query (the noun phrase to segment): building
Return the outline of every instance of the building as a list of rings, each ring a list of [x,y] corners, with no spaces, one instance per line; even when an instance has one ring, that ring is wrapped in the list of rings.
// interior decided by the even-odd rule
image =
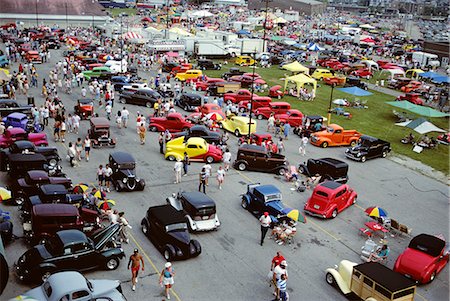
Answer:
[[[447,67],[449,63],[449,60],[450,46],[449,42],[424,41],[423,47],[423,51],[429,53],[436,54],[441,62],[441,66],[443,67]]]
[[[279,8],[282,10],[287,10],[285,9],[297,11],[301,14],[310,15],[322,14],[326,9],[326,3],[314,0],[269,0],[268,5],[269,8]],[[264,0],[249,0],[248,3],[249,9],[253,9],[258,10],[265,6]]]

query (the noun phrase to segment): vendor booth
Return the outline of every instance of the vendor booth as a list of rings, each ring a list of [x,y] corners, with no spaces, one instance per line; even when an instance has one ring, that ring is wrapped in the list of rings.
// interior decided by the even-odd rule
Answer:
[[[304,74],[296,74],[298,75],[291,76],[286,78],[285,81],[284,87],[285,91],[289,82],[293,82],[296,86],[298,92],[301,88],[303,88],[305,84],[311,84],[313,87],[314,94],[315,94],[317,86],[317,81],[314,79]]]
[[[282,66],[282,69],[297,73],[302,73],[309,74],[309,69],[301,64],[297,61],[294,61],[294,62]]]

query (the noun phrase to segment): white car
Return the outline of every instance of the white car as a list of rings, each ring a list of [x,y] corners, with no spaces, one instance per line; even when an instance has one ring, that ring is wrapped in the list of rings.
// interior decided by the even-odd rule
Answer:
[[[101,300],[122,301],[126,301],[125,297],[122,293],[121,285],[119,280],[87,280],[81,273],[73,271],[69,271],[67,272],[61,272],[50,275],[41,286],[35,288],[21,295],[9,300],[10,301],[24,300],[35,301],[68,301],[73,300],[82,301]]]

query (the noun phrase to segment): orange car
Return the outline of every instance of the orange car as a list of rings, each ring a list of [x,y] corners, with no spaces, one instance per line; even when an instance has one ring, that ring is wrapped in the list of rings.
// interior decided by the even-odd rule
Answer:
[[[311,135],[311,144],[325,148],[328,146],[349,146],[347,145],[355,146],[361,135],[361,134],[355,130],[345,130],[340,126],[336,124],[330,124],[325,130],[317,132]]]
[[[42,63],[42,60],[38,52],[36,51],[28,51],[25,56],[25,58],[27,62],[36,63]]]
[[[417,81],[411,81],[410,83],[405,86],[401,87],[401,91],[407,93],[411,92],[417,89],[421,88],[422,84],[421,82]]]

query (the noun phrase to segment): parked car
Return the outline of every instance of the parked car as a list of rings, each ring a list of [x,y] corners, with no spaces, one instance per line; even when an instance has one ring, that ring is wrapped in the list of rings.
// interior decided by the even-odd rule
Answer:
[[[244,71],[242,71],[238,68],[230,68],[229,71],[222,74],[222,78],[226,80],[227,80],[232,76],[238,75],[242,75],[246,72]]]
[[[267,107],[272,101],[273,100],[269,97],[263,96],[259,96],[255,93],[251,101],[252,111],[253,112],[257,109],[261,107]],[[240,101],[238,104],[238,108],[241,113],[246,112],[249,106],[250,100],[246,101]]]
[[[250,135],[250,137],[247,136],[249,135],[243,136],[241,136],[238,141],[238,143],[239,145],[247,143],[251,144],[262,145],[263,142],[268,143],[266,142],[272,141],[272,135],[269,133],[265,133],[255,132]],[[250,143],[249,141],[250,139]]]
[[[136,169],[136,162],[132,155],[128,153],[124,152],[116,152],[109,155],[109,164],[113,172],[111,176],[112,182],[117,192],[118,191],[140,191],[144,190],[145,185],[145,181],[136,176],[135,167]]]
[[[130,103],[128,104],[144,105],[149,108],[152,108],[157,101],[162,98],[160,94],[153,90],[148,88],[144,88],[130,91],[125,89],[122,92],[119,96],[119,102],[123,104]]]
[[[321,181],[328,180],[335,181],[341,183],[346,183],[348,180],[348,164],[344,162],[337,159],[331,158],[322,158],[320,159],[308,159],[308,161],[303,163],[299,165],[299,172],[309,177],[317,175],[321,176]]]
[[[244,55],[242,56],[237,56],[235,60],[235,64],[241,66],[251,66],[255,64],[256,62],[257,61],[250,56],[246,56]]]
[[[208,86],[206,93],[208,95],[215,96],[219,96],[224,94],[227,93],[234,93],[238,91],[241,87],[241,84],[237,82],[216,82]]]
[[[288,169],[286,161],[285,156],[269,152],[265,147],[256,145],[246,144],[242,144],[238,150],[237,157],[233,164],[234,168],[235,168],[241,171],[248,170],[276,173],[280,175],[284,175]]]
[[[259,120],[266,119],[268,119],[272,113],[277,114],[284,114],[288,112],[291,108],[290,104],[286,102],[271,102],[265,107],[261,107],[255,110],[254,113]]]
[[[201,116],[205,116],[212,113],[216,113],[221,116],[224,117],[225,117],[225,115],[220,106],[216,104],[212,103],[206,103],[196,108],[196,111],[200,112],[203,115]]]
[[[331,70],[323,69],[317,69],[312,73],[311,77],[317,80],[323,80],[325,78],[334,76],[333,72],[329,71]]]
[[[111,85],[113,85],[115,91],[119,92],[122,91],[122,88],[133,83],[131,79],[129,77],[125,76],[112,76],[111,79]]]
[[[350,87],[355,86],[365,90],[368,90],[368,85],[359,78],[351,76],[348,76],[346,79],[344,87]]]
[[[364,162],[368,159],[379,157],[385,158],[391,150],[390,143],[374,137],[364,135],[359,138],[357,145],[347,149],[345,152],[345,156],[350,159],[358,161],[365,163]]]
[[[355,146],[357,142],[361,136],[361,134],[355,130],[345,130],[340,126],[336,124],[331,124],[323,131],[315,132],[311,137],[310,141],[312,145],[319,146],[325,148],[329,146],[349,146],[347,145]]]
[[[11,177],[16,178],[23,176],[30,170],[45,170],[51,176],[65,176],[60,166],[59,165],[53,166],[49,165],[47,158],[43,154],[35,153],[18,153],[16,154],[9,154],[7,157],[6,164],[1,165],[2,171],[7,171]]]
[[[10,127],[14,127],[21,128],[28,132],[42,132],[44,128],[44,125],[39,123],[34,123],[34,120],[28,117],[28,115],[18,112],[14,112],[3,118],[4,125],[6,128]]]
[[[82,72],[83,75],[86,81],[87,80],[88,81],[92,79],[106,80],[110,80],[111,78],[114,74],[110,68],[105,66],[103,67],[96,67],[91,70],[85,71]]]
[[[196,137],[190,138],[185,142],[183,137],[179,137],[167,142],[166,147],[165,158],[170,161],[174,161],[178,159],[183,160],[185,151],[187,153],[191,161],[198,161],[211,163],[216,162],[221,162],[222,158],[222,150],[217,146],[209,144],[202,138]]]
[[[94,116],[94,104],[92,99],[78,99],[77,103],[74,107],[74,112],[82,119],[88,119]]]
[[[183,73],[189,70],[193,69],[193,65],[190,63],[182,63],[172,68],[173,69],[169,72],[173,75],[176,75],[178,73]]]
[[[421,97],[420,99],[421,94],[417,93],[406,93],[406,94],[398,96],[396,99],[396,101],[403,101],[405,100],[417,105],[423,105],[424,103],[424,101]]]
[[[88,129],[88,137],[92,140],[92,144],[93,148],[98,148],[103,146],[114,147],[116,146],[116,140],[110,136],[110,126],[109,122],[106,118],[102,117],[94,117],[90,119],[90,129]]]
[[[407,85],[401,87],[400,89],[402,92],[409,93],[421,88],[422,86],[422,82],[413,80],[414,81],[410,81]]]
[[[108,270],[115,270],[119,265],[120,261],[125,255],[123,250],[114,240],[114,236],[120,231],[120,224],[113,224],[103,229],[89,238],[82,232],[78,230],[63,230],[56,233],[47,243],[38,245],[25,252],[18,260],[16,264],[16,272],[20,280],[26,282],[40,282],[46,279],[53,273],[66,270],[75,269],[79,271],[83,271],[102,268]]]
[[[171,261],[190,258],[200,255],[201,251],[201,244],[196,240],[191,240],[190,237],[184,212],[179,211],[170,205],[161,205],[157,206],[149,207],[145,216],[141,222],[141,227],[144,234],[151,240],[154,245],[163,255],[167,261]]]
[[[201,106],[202,102],[203,96],[198,94],[188,92],[184,92],[175,100],[175,104],[186,111],[195,111],[195,109],[199,106]]]
[[[190,138],[197,137],[202,138],[209,144],[218,145],[222,144],[222,135],[218,132],[212,131],[208,129],[205,125],[195,125],[185,131],[180,132],[172,134],[172,138],[174,139],[180,137],[184,137],[184,142],[188,141]]]
[[[298,127],[302,125],[303,123],[303,113],[296,109],[290,109],[285,112],[286,113],[275,114],[274,116],[275,120],[279,119],[281,123],[288,123],[293,127]]]
[[[373,75],[371,71],[369,69],[365,68],[363,69],[359,69],[352,72],[351,71],[351,75],[359,78],[363,78],[370,79]]]
[[[223,97],[225,102],[231,101],[233,103],[237,104],[242,101],[247,101],[251,100],[252,96],[252,94],[249,90],[245,89],[241,89],[234,93],[225,93]]]
[[[247,88],[251,87],[252,84],[266,85],[266,81],[265,81],[261,78],[253,78],[252,76],[243,74],[245,75],[237,76],[233,76],[228,79],[230,81],[239,82],[243,88]]]
[[[356,296],[365,300],[390,301],[414,301],[416,286],[414,282],[402,275],[393,271],[387,267],[377,262],[370,262],[359,264],[346,260],[342,260],[336,268],[327,268],[325,279],[328,284],[334,287],[338,287],[345,296]]]
[[[230,115],[226,118],[218,122],[220,128],[221,128],[228,131],[233,133],[238,137],[242,135],[248,135],[256,132],[257,122],[254,118],[250,123],[250,118],[248,117]],[[249,126],[250,124],[250,128],[249,130]]]
[[[402,274],[422,284],[431,283],[436,277],[445,267],[449,261],[450,246],[442,238],[427,234],[420,234],[412,239],[405,251],[399,255],[394,266],[394,271]]]
[[[177,73],[175,77],[175,80],[182,81],[195,81],[204,74],[202,72],[201,70],[191,70],[187,70],[187,71],[183,73]]]
[[[31,116],[31,110],[32,106],[30,105],[20,105],[16,100],[10,99],[0,99],[0,117],[4,117],[12,113],[17,112],[23,113]]]
[[[26,52],[25,56],[25,60],[30,63],[37,64],[43,63],[42,62],[42,58],[40,56],[38,51],[37,51],[30,50]]]
[[[204,80],[200,81],[200,80],[196,82],[196,86],[195,87],[196,91],[207,91],[209,87],[218,83],[226,82],[225,81],[225,80],[221,78],[206,78],[205,82]]]
[[[185,119],[182,114],[178,113],[171,113],[164,117],[154,117],[150,118],[149,126],[149,130],[153,132],[162,132],[168,130],[171,132],[175,132],[184,131],[190,128],[193,124]]]
[[[13,224],[11,220],[10,212],[7,212],[0,209],[0,245],[3,241],[3,245],[4,244],[10,243],[13,239]]]
[[[166,199],[167,203],[179,211],[182,211],[185,215],[187,222],[188,228],[190,232],[204,231],[217,230],[220,225],[220,221],[216,212],[216,205],[214,200],[204,193],[194,191],[192,192],[181,192],[177,194],[174,194],[170,197]]]
[[[58,151],[56,147],[36,147],[32,142],[25,140],[19,140],[12,143],[8,148],[0,149],[0,170],[5,170],[9,162],[9,155],[14,154],[40,154],[44,156],[49,166],[56,167],[62,159],[58,156]]]
[[[33,143],[37,146],[48,146],[47,135],[44,133],[27,133],[24,129],[20,128],[10,128],[6,129],[3,135],[0,135],[0,148],[7,148],[13,143],[18,140],[27,140]]]
[[[332,181],[325,181],[315,187],[313,193],[304,206],[304,210],[307,214],[323,218],[334,218],[342,211],[357,202],[357,193],[346,184],[343,184]]]
[[[171,72],[174,67],[179,66],[179,64],[175,62],[168,62],[162,65],[162,71],[165,72]]]
[[[216,64],[211,60],[202,60],[202,59],[197,61],[197,65],[196,69],[203,70],[219,70],[221,69],[221,65],[220,64]]]
[[[44,281],[42,285],[30,290],[9,301],[20,300],[56,301],[70,300],[83,301],[89,301],[93,300],[102,301],[126,301],[125,297],[122,293],[122,288],[119,280],[105,280],[107,279],[95,280],[87,279],[80,273],[76,271],[66,271],[52,274],[46,279]]]

